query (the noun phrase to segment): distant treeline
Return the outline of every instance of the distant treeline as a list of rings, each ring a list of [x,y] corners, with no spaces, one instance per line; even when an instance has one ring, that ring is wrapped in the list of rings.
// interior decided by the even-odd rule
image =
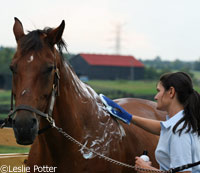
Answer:
[[[182,70],[189,70],[200,71],[200,59],[196,61],[182,61],[178,59],[174,60],[175,61],[170,61],[162,60],[160,56],[157,56],[155,59],[151,60],[139,60],[141,61],[147,66],[145,67],[149,67],[157,69],[164,69],[177,70],[181,71]]]
[[[200,60],[196,61],[182,61],[178,59],[174,60],[175,61],[170,61],[162,60],[159,56],[152,60],[139,60],[145,64],[145,79],[158,79],[158,77],[162,74],[167,72],[178,71],[182,71],[187,73],[192,77],[194,82],[197,80],[194,77],[194,73],[193,75],[192,71],[200,71]]]
[[[10,74],[9,66],[12,58],[14,54],[15,49],[13,48],[8,48],[0,47],[0,75],[6,75]]]
[[[200,71],[200,59],[196,61],[182,61],[178,59],[174,60],[175,61],[170,61],[162,60],[160,56],[157,56],[155,59],[151,60],[141,60],[145,65],[149,67],[153,67],[157,69],[166,69],[177,70],[188,69],[196,71]]]

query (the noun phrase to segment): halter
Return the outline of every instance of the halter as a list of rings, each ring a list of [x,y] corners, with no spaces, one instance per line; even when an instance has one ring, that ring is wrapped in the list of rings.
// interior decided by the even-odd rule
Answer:
[[[13,91],[11,94],[11,104],[10,111],[8,115],[8,118],[5,119],[3,124],[0,126],[1,128],[5,127],[8,123],[12,123],[13,119],[12,117],[17,111],[21,110],[25,110],[36,113],[38,115],[46,119],[46,120],[51,124],[46,127],[43,127],[45,128],[39,130],[38,133],[39,134],[43,133],[46,130],[52,127],[55,123],[52,117],[53,110],[55,102],[56,96],[59,96],[59,81],[60,77],[59,70],[55,65],[55,68],[54,81],[52,89],[50,102],[49,106],[48,113],[41,112],[41,111],[28,105],[19,105],[14,108],[16,109],[13,109],[14,105],[13,107],[14,98]]]

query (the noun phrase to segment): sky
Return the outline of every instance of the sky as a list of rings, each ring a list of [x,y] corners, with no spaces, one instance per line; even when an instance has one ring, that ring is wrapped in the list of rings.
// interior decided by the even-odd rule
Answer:
[[[164,60],[168,60],[173,61],[177,59],[185,61],[196,60],[200,59],[200,0],[142,0],[7,0],[0,3],[0,46],[13,47],[17,47],[13,33],[14,16],[22,22],[25,32],[37,29],[42,29],[47,26],[52,27],[57,27],[64,19],[66,24],[63,37],[67,44],[69,53],[79,53],[116,54],[116,45],[117,31],[120,27],[120,39],[118,52],[123,55],[131,55],[141,60],[153,59],[158,55]]]

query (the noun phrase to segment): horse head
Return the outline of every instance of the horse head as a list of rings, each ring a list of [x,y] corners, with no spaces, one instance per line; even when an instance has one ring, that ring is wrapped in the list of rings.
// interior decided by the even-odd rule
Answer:
[[[51,101],[52,90],[53,91],[57,84],[55,82],[58,77],[58,69],[60,65],[59,54],[55,46],[62,42],[62,35],[64,30],[65,24],[64,20],[58,27],[54,29],[50,28],[42,30],[34,30],[25,35],[22,23],[15,17],[15,21],[13,29],[15,38],[17,43],[17,49],[11,63],[10,68],[13,74],[12,94],[15,100],[15,109],[11,115],[14,115],[13,120],[13,127],[17,143],[24,145],[32,144],[34,140],[38,133],[39,127],[39,123],[41,118],[46,115],[48,115],[43,112],[48,112],[50,106],[52,108]]]

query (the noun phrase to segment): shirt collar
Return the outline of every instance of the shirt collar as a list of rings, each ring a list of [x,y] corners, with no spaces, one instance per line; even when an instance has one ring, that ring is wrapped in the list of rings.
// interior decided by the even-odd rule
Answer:
[[[180,111],[172,117],[170,118],[167,114],[166,118],[167,120],[166,121],[162,121],[161,124],[163,127],[168,128],[171,126],[174,126],[184,115],[183,114],[183,110]]]

